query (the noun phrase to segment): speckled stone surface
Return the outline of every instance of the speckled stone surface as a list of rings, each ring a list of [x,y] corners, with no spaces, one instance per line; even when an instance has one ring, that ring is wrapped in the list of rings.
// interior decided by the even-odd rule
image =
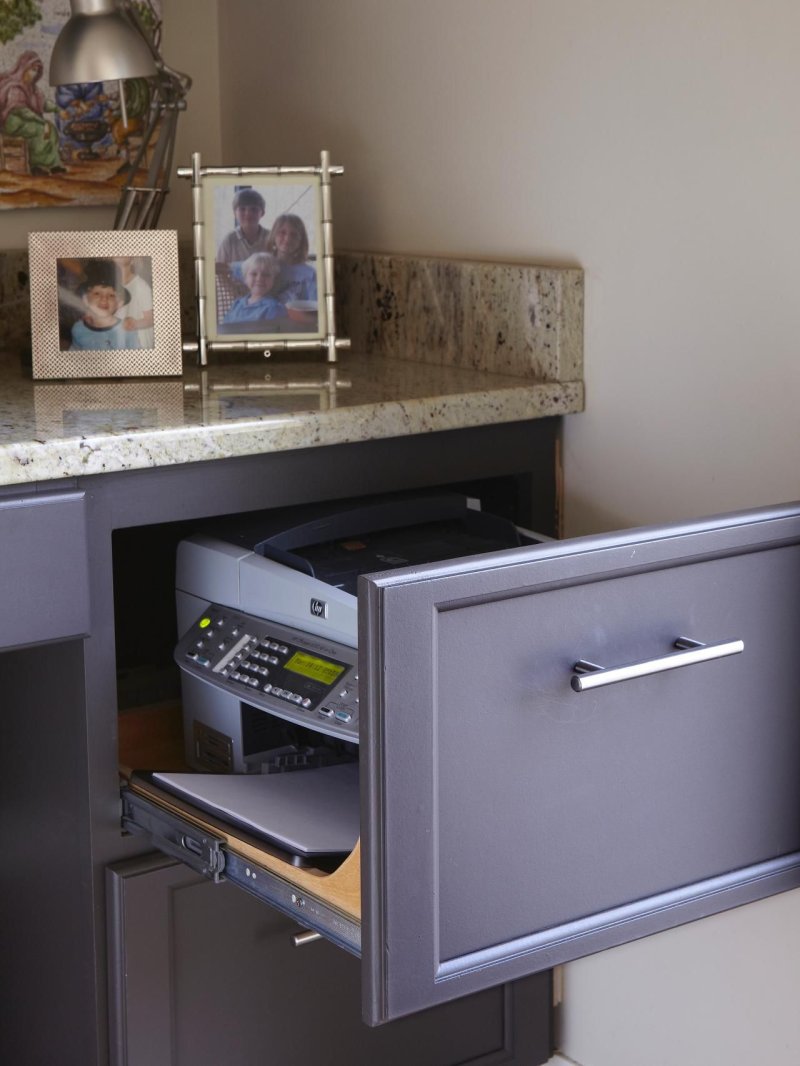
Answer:
[[[0,346],[14,350],[19,350],[30,347],[30,293],[27,251],[0,252]]]
[[[515,375],[547,381],[578,381],[582,376],[583,344],[583,272],[579,269],[344,252],[336,255],[336,299],[341,308],[337,331],[351,338],[354,348],[374,354]]]
[[[422,433],[565,414],[583,409],[583,392],[581,382],[551,383],[466,369],[347,354],[335,367],[304,359],[213,366],[206,372],[187,366],[183,379],[99,382],[34,382],[17,357],[0,357],[0,485],[8,486],[95,474]]]
[[[212,365],[204,372],[188,361],[182,379],[49,382],[31,380],[29,291],[26,252],[0,252],[0,425],[0,487],[79,476],[461,428],[582,411],[583,274],[580,270],[347,253],[337,254],[337,335],[351,337],[352,348],[333,369],[318,355],[301,354],[271,359],[211,356]],[[192,264],[188,248],[181,249],[181,299],[185,336],[194,333]]]
[[[477,262],[338,251],[335,262],[337,333],[351,339],[354,350],[392,358],[464,367],[549,381],[576,381],[582,378],[583,344],[583,272],[577,268]],[[0,349],[26,351],[30,349],[30,304],[27,251],[0,252]],[[180,246],[180,298],[184,336],[196,334],[193,263],[189,246]]]

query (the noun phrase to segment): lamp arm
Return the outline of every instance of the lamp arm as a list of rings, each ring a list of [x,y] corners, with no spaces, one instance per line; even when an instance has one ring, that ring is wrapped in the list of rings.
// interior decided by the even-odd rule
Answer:
[[[172,101],[173,105],[184,98],[193,84],[190,76],[172,68],[165,63],[160,51],[161,21],[154,8],[151,0],[141,0],[153,17],[156,26],[155,35],[155,41],[148,31],[131,0],[122,0],[122,6],[124,11],[145,41],[150,51],[159,74],[168,84],[170,89],[174,95]]]
[[[141,0],[146,10],[152,15],[154,30],[152,36],[131,0],[120,0],[122,9],[140,35],[145,41],[155,65],[154,89],[148,122],[140,144],[130,164],[130,177],[123,189],[114,223],[114,229],[148,229],[156,226],[169,187],[178,113],[186,108],[186,97],[193,81],[189,76],[168,66],[160,53],[161,21],[150,0]],[[149,149],[160,123],[160,131],[149,164],[147,162]],[[147,185],[137,184],[136,175],[147,169]]]

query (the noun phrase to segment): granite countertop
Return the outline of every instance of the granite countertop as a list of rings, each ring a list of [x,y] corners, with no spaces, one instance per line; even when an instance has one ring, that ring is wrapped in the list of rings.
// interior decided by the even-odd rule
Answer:
[[[0,485],[16,485],[80,476],[462,428],[577,412],[584,407],[581,381],[551,382],[468,368],[346,353],[336,365],[305,355],[227,364],[220,355],[206,371],[188,364],[181,379],[124,379],[109,381],[34,381],[17,356],[0,356]]]
[[[188,361],[181,378],[52,381],[32,379],[31,368],[12,352],[30,351],[31,324],[26,253],[0,254],[0,486],[18,486],[66,478],[486,425],[576,412],[583,409],[583,272],[578,268],[480,262],[356,252],[336,254],[337,335],[350,338],[352,346],[333,367],[320,354],[305,352],[271,357],[212,354],[206,371]],[[182,280],[182,295],[193,296],[192,280]],[[183,331],[192,333],[188,316]]]

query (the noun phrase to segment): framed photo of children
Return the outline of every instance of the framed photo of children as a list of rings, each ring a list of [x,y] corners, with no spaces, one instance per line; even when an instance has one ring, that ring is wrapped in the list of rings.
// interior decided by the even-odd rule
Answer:
[[[103,378],[173,376],[182,374],[182,357],[177,238],[176,231],[92,231],[88,232],[36,232],[29,234],[29,257],[32,331],[32,362],[34,379]]]
[[[178,176],[192,178],[194,247],[199,341],[184,344],[185,351],[199,351],[199,365],[206,365],[206,351],[258,351],[266,354],[303,348],[327,350],[328,362],[335,362],[338,349],[350,347],[348,339],[335,337],[331,178],[344,170],[330,165],[328,151],[322,151],[319,166],[201,166],[199,153],[192,153],[192,168],[178,167]]]
[[[325,333],[325,309],[318,296],[324,291],[321,248],[321,189],[319,175],[284,175],[240,176],[218,175],[204,179],[204,257],[206,265],[206,334],[209,340],[263,340],[288,334],[298,339],[321,339]],[[212,263],[214,283],[210,283]]]

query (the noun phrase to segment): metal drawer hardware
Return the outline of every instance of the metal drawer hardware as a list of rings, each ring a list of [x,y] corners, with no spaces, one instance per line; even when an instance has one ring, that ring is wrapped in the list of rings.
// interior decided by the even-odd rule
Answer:
[[[674,640],[674,647],[679,650],[658,658],[614,667],[604,667],[585,660],[578,660],[574,665],[571,680],[571,687],[578,692],[660,672],[741,653],[744,648],[744,641],[737,640],[707,645],[697,641],[682,637]]]
[[[128,788],[124,788],[121,793],[122,803],[122,828],[130,833],[149,833],[155,846],[183,862],[202,875],[216,882],[223,880],[226,861],[221,839],[184,822],[178,817],[159,808]]]
[[[319,940],[322,939],[321,934],[313,930],[304,930],[293,935],[292,940],[295,947],[301,947]]]

